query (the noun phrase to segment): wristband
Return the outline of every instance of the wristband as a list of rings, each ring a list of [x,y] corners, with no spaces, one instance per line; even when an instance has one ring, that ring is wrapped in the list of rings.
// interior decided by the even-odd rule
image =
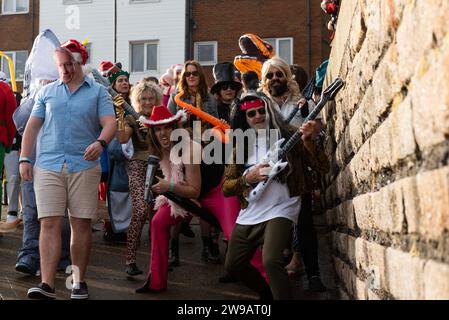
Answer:
[[[31,163],[32,162],[30,158],[23,156],[22,155],[19,159],[19,164],[23,162]]]
[[[172,181],[171,180],[169,190],[170,192],[174,192],[175,183]]]
[[[97,139],[99,140],[95,140],[100,143],[104,150],[105,149],[107,148],[107,144],[105,140],[103,140]]]

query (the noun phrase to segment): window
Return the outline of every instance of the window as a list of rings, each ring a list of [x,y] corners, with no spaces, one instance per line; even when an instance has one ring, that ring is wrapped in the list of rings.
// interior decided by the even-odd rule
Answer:
[[[275,50],[276,55],[277,55],[283,59],[289,64],[293,64],[293,38],[273,38],[269,39],[263,39],[272,45]]]
[[[153,42],[131,43],[130,47],[131,53],[131,72],[135,72],[158,71],[158,42],[151,41]]]
[[[14,52],[3,52],[12,59],[14,66],[16,78],[17,81],[23,81],[24,79],[25,66],[27,58],[28,58],[28,52],[26,51],[18,51]],[[1,70],[6,74],[8,79],[10,79],[10,74],[9,65],[7,59],[3,58],[1,58]]]
[[[217,62],[217,46],[218,46],[216,41],[211,41],[207,42],[195,42],[194,47],[194,54],[195,60],[199,62],[202,65],[215,65]]]
[[[2,14],[24,14],[29,12],[29,0],[3,0],[2,7]]]

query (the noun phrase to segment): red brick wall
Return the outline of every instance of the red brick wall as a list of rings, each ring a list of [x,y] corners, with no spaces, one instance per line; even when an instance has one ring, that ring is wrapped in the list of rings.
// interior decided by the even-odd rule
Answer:
[[[30,53],[35,38],[39,31],[39,0],[30,0],[29,9],[29,14],[1,15],[0,13],[0,24],[1,28],[0,35],[0,51],[17,51],[26,50]],[[17,82],[18,92],[22,91],[22,82]],[[3,0],[0,0],[0,7],[1,9]]]
[[[308,41],[307,18],[307,0],[279,0],[275,1],[251,0],[193,0],[193,19],[196,26],[193,30],[192,37],[193,43],[200,41],[218,41],[218,62],[233,61],[234,57],[241,53],[238,44],[239,37],[245,33],[253,33],[263,38],[292,37],[294,45],[293,52],[293,62],[299,64],[308,70]],[[321,9],[319,0],[310,0],[311,6],[311,24],[312,28],[311,35],[312,42],[311,67],[312,72],[328,57],[329,49],[323,40],[328,40],[328,32],[322,32],[327,18]],[[205,67],[212,85],[211,67]]]

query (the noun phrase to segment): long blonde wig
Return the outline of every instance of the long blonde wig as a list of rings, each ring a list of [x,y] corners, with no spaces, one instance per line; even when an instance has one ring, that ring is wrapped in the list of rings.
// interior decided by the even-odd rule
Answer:
[[[271,96],[269,88],[269,81],[266,77],[271,67],[274,67],[278,69],[283,73],[287,80],[287,86],[290,94],[290,98],[294,100],[299,100],[300,96],[301,96],[299,86],[295,80],[290,68],[289,64],[278,56],[276,56],[264,62],[262,69],[262,74],[261,89],[266,95]]]

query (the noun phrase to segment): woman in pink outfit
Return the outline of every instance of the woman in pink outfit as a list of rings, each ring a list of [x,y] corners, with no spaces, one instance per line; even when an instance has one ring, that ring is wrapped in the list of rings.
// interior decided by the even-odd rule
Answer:
[[[153,154],[160,158],[160,166],[163,176],[156,176],[157,182],[151,188],[153,192],[160,195],[156,198],[154,209],[156,212],[151,223],[151,259],[146,281],[143,287],[136,290],[137,293],[166,291],[167,285],[170,227],[177,224],[189,216],[188,212],[162,195],[169,191],[179,196],[190,199],[195,199],[199,196],[201,187],[201,176],[199,164],[195,164],[189,156],[201,151],[201,146],[192,141],[188,136],[182,141],[183,147],[183,155],[179,162],[174,163],[170,157],[170,153],[174,143],[170,139],[171,133],[178,127],[178,123],[187,115],[181,110],[174,116],[166,107],[162,105],[153,108],[149,123],[150,129],[149,133],[150,137],[149,142],[152,146]]]
[[[151,259],[147,276],[144,285],[135,291],[138,293],[166,291],[167,286],[170,228],[190,216],[188,212],[162,195],[168,191],[185,198],[194,199],[199,198],[201,187],[201,177],[200,164],[195,164],[193,155],[202,153],[201,146],[190,139],[187,133],[181,142],[183,154],[180,159],[169,158],[174,143],[170,139],[171,133],[177,128],[180,121],[184,120],[185,112],[179,111],[175,116],[164,106],[158,106],[153,108],[152,114],[150,118],[150,128],[149,132],[151,148],[154,154],[161,159],[160,164],[163,176],[156,178],[158,182],[152,186],[152,192],[161,195],[156,198],[154,209],[156,212],[151,223]],[[238,197],[225,198],[220,184],[199,201],[202,207],[210,211],[218,220],[226,238],[230,239],[240,206]],[[253,265],[264,274],[260,252],[253,259]]]

